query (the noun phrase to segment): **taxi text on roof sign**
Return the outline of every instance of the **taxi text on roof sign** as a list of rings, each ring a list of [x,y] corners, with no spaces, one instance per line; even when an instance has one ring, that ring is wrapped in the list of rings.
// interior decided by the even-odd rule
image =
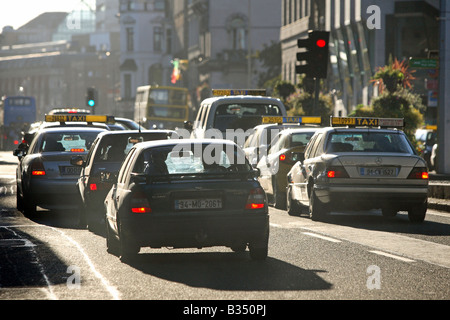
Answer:
[[[243,95],[264,96],[266,95],[266,90],[264,89],[212,89],[212,92],[213,96],[224,96]]]
[[[291,117],[273,116],[269,116],[267,117],[262,117],[262,122],[263,124],[276,123],[292,123],[311,124],[321,124],[322,120],[321,117],[307,116]]]
[[[73,115],[45,115],[45,121],[48,122],[93,122],[110,123],[114,123],[114,117],[112,116],[100,115],[89,115],[75,114]]]
[[[404,118],[381,118],[359,117],[336,117],[330,116],[330,122],[331,126],[357,126],[380,127],[393,127],[391,128],[400,127],[404,126]]]

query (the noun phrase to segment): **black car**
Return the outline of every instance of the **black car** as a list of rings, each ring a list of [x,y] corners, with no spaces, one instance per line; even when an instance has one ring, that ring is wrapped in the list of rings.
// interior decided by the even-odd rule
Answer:
[[[105,199],[107,226],[107,247],[109,252],[120,256],[122,260],[136,256],[141,247],[150,247],[197,248],[219,246],[229,247],[234,251],[245,251],[248,245],[251,259],[264,260],[268,254],[269,220],[266,196],[257,179],[259,172],[250,165],[242,150],[232,141],[217,139],[180,139],[178,140],[140,143],[133,147],[124,161],[111,189]]]
[[[101,181],[101,175],[103,171],[107,171],[111,173],[116,174],[128,152],[135,144],[140,142],[164,139],[177,138],[177,134],[173,131],[167,130],[148,130],[142,131],[123,130],[119,131],[108,131],[98,135],[97,139],[93,143],[88,154],[85,158],[81,156],[74,156],[71,160],[71,164],[82,168],[77,184],[82,201],[80,212],[83,219],[80,224],[84,226],[88,225],[90,229],[104,217],[104,200],[106,195],[111,187],[111,183]]]
[[[106,129],[83,126],[81,127],[61,127],[40,129],[36,134],[29,147],[19,148],[13,152],[19,159],[16,175],[17,187],[17,209],[28,216],[35,214],[37,207],[49,209],[76,209],[79,203],[78,191],[75,185],[80,174],[80,168],[71,164],[71,158],[75,155],[83,156],[88,153],[89,148],[100,132],[106,131]]]

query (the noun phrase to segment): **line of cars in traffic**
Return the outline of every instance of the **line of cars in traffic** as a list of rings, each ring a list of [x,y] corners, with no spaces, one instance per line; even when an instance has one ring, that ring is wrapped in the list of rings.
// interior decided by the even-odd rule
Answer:
[[[405,134],[401,130],[404,119],[330,117],[330,125],[325,125],[320,117],[287,117],[283,104],[275,99],[261,96],[249,99],[245,93],[238,91],[239,95],[212,98],[203,103],[197,118],[204,124],[196,123],[192,138],[184,138],[176,130],[111,129],[118,119],[108,116],[63,114],[46,116],[46,122],[35,129],[14,153],[20,159],[17,171],[17,208],[30,217],[36,213],[36,208],[75,208],[79,214],[80,225],[93,230],[97,227],[105,228],[107,250],[125,260],[135,257],[142,247],[200,248],[214,246],[227,246],[237,253],[248,249],[252,259],[263,260],[268,256],[269,224],[268,204],[287,211],[292,216],[307,211],[313,220],[324,220],[331,211],[343,209],[348,210],[381,209],[382,216],[391,217],[405,209],[411,222],[423,222],[427,207],[428,172],[426,162],[418,156]],[[230,130],[230,124],[253,123],[258,125],[240,132],[246,139],[208,137],[207,129]],[[203,130],[202,136],[194,136]]]

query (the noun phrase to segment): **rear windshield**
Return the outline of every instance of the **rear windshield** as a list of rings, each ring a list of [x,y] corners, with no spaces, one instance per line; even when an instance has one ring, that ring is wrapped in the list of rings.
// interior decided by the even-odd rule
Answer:
[[[376,152],[399,153],[415,154],[409,143],[405,135],[400,133],[378,132],[369,131],[371,132],[336,132],[330,134],[326,148],[327,152]]]
[[[46,133],[43,138],[40,149],[41,152],[87,152],[89,149],[92,143],[101,131],[90,131],[88,132],[75,132],[53,133]]]
[[[162,132],[158,133],[157,132],[153,133],[143,133],[120,135],[115,135],[105,136],[101,141],[96,153],[94,161],[97,162],[122,162],[132,147],[137,143],[145,141],[161,140],[168,139],[167,133]]]
[[[224,104],[217,107],[214,120],[214,128],[216,128],[223,132],[227,129],[242,129],[247,130],[261,124],[261,116],[282,116],[279,106],[271,104],[240,104],[234,103],[232,104]]]
[[[139,173],[151,175],[168,175],[191,174],[204,174],[239,173],[248,172],[252,170],[250,165],[241,149],[229,145],[213,144],[198,144],[196,145],[191,145],[150,148],[144,151],[137,160],[133,169],[133,173]]]

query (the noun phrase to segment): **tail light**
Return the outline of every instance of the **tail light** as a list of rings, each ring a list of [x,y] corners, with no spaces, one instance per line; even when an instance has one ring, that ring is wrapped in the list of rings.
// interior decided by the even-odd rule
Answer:
[[[46,174],[44,166],[42,161],[40,158],[36,158],[31,164],[30,169],[32,177],[33,176],[45,176]]]
[[[290,164],[294,164],[296,161],[293,157],[293,153],[291,152],[287,152],[279,155],[279,159],[280,163]]]
[[[149,203],[147,198],[143,192],[134,192],[131,199],[131,211],[134,213],[149,213],[152,211]]]
[[[327,169],[326,173],[328,178],[349,178],[348,174],[344,167],[340,166],[334,166],[336,167],[331,167]]]
[[[266,205],[266,199],[264,191],[262,188],[255,188],[250,191],[245,208],[248,209],[261,209],[265,207]]]
[[[423,167],[414,167],[408,176],[408,179],[421,179],[425,180],[429,178],[427,168]]]
[[[85,149],[83,148],[73,148],[69,150],[72,152],[85,152]]]

